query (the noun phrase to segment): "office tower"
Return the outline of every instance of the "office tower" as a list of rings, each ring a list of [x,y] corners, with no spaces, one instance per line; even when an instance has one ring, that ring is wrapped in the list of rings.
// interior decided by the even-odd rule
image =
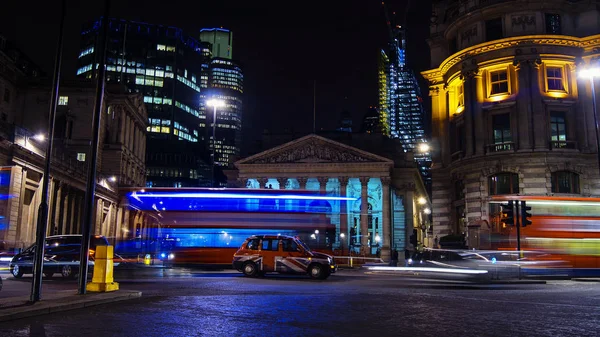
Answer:
[[[422,144],[427,142],[424,129],[424,112],[419,85],[413,71],[406,64],[405,31],[398,26],[390,29],[390,35],[388,45],[380,54],[378,71],[379,85],[379,118],[382,122],[381,130],[391,137],[400,139],[405,151],[412,151],[425,183],[429,187],[431,183],[430,173],[431,157],[429,153]]]
[[[142,93],[148,112],[146,167],[147,186],[166,187],[205,186],[210,185],[211,165],[208,153],[209,129],[204,112],[200,107],[201,91],[208,82],[208,66],[211,57],[210,44],[201,42],[185,34],[182,30],[177,28],[116,19],[109,19],[109,39],[107,47],[107,64],[106,81],[124,83],[130,92]],[[77,76],[91,78],[95,76],[99,60],[98,49],[98,38],[102,29],[100,19],[83,29]]]
[[[226,167],[240,155],[242,112],[243,76],[241,65],[231,60],[224,58],[213,58],[209,64],[208,95],[207,99],[218,99],[224,101],[224,106],[217,108],[216,114],[212,107],[206,107],[206,113],[211,127],[214,119],[216,116],[215,141],[215,164],[222,167]],[[208,147],[212,149],[213,144],[211,141]],[[203,100],[202,105],[206,104]]]
[[[233,56],[232,53],[232,49],[233,34],[230,30],[221,28],[205,28],[200,30],[200,41],[210,43],[213,49],[211,49],[213,57],[225,58],[231,60]]]

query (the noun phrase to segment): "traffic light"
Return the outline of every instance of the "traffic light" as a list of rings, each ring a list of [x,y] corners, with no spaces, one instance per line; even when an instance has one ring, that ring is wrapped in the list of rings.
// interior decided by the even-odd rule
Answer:
[[[532,215],[532,214],[527,212],[531,210],[531,206],[526,206],[526,201],[521,201],[521,223],[522,227],[526,227],[527,225],[531,225],[532,223],[531,219]]]
[[[501,221],[507,225],[514,226],[514,218],[513,201],[508,201],[508,203],[506,204],[501,204],[502,211],[501,216]]]

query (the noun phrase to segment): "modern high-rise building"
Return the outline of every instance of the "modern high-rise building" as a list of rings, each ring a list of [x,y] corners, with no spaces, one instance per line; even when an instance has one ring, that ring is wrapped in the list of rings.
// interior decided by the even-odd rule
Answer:
[[[147,186],[171,187],[206,186],[211,184],[211,163],[209,153],[209,144],[211,129],[201,106],[201,96],[208,86],[211,57],[211,45],[187,35],[179,28],[115,19],[110,19],[106,75],[107,82],[119,82],[125,84],[129,91],[142,94],[148,113],[146,165],[147,171]],[[100,58],[98,42],[102,23],[98,20],[83,30],[77,75],[82,77],[91,78],[95,76]]]
[[[398,26],[390,29],[390,39],[387,47],[380,52],[378,73],[379,85],[379,117],[383,132],[392,138],[398,138],[402,143],[405,151],[412,151],[426,185],[429,189],[431,180],[429,171],[431,162],[431,157],[428,150],[424,150],[423,143],[427,143],[424,127],[424,110],[419,85],[413,71],[406,64],[405,31]]]
[[[208,145],[211,150],[215,145],[215,164],[222,167],[227,167],[240,155],[242,116],[243,74],[241,66],[237,62],[224,58],[214,58],[210,61],[207,95],[202,94],[201,110],[206,109],[206,113],[211,127],[216,116],[216,126],[214,132],[215,138],[214,143],[211,141]],[[224,106],[216,108],[216,112],[212,107],[205,107],[206,99],[220,99],[224,102]]]
[[[216,57],[228,59],[232,59],[233,41],[233,34],[230,30],[221,28],[205,28],[200,30],[200,41],[210,43],[212,47],[212,55]]]

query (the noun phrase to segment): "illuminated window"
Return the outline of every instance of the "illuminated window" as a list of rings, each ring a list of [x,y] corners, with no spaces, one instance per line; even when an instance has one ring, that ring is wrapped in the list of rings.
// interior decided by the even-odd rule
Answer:
[[[502,94],[507,94],[509,91],[507,70],[498,70],[496,71],[491,71],[489,75],[490,79],[491,95]]]
[[[157,50],[161,51],[165,51],[166,50],[166,46],[165,45],[157,44]]]
[[[462,84],[457,87],[457,107],[464,107],[464,84]]]
[[[86,158],[86,153],[77,153],[77,160],[83,162],[85,162]]]
[[[68,105],[68,98],[69,100],[68,96],[59,96],[58,106],[59,105],[65,106]]]
[[[489,195],[514,194],[518,193],[519,189],[518,174],[514,173],[499,173],[488,178]]]
[[[565,193],[578,194],[580,193],[579,182],[579,175],[573,172],[565,171],[560,171],[556,172],[553,172],[551,177],[552,183],[552,193]]]
[[[547,67],[546,69],[546,73],[547,89],[549,90],[553,90],[560,91],[564,90],[563,81],[563,76],[562,67]]]

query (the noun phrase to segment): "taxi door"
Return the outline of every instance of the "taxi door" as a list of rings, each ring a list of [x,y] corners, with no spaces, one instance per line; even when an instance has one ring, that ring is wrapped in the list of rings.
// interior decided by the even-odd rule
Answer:
[[[281,256],[278,256],[275,263],[277,272],[286,273],[305,273],[310,262],[309,258],[302,248],[291,238],[281,239],[281,250],[280,252]]]
[[[275,271],[275,259],[279,253],[279,239],[264,238],[261,242],[261,248],[260,255],[262,258],[262,263],[261,270],[264,272],[271,272]]]

